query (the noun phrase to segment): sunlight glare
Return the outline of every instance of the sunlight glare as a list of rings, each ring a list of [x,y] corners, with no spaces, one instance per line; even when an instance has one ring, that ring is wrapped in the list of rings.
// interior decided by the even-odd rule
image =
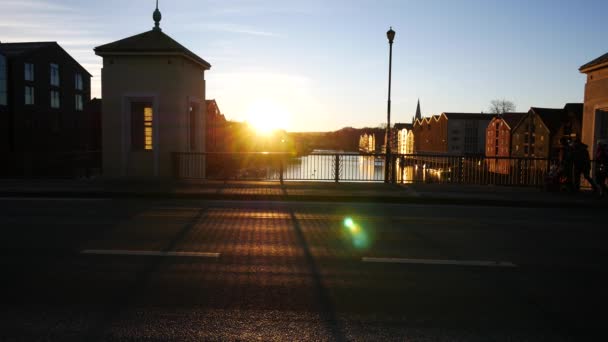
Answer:
[[[258,132],[264,134],[268,134],[275,130],[288,128],[289,122],[291,115],[286,109],[277,102],[266,99],[262,100],[257,100],[251,104],[249,106],[246,112],[246,121]]]

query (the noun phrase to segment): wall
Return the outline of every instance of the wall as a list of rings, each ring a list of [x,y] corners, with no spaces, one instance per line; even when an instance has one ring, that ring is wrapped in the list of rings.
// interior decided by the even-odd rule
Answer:
[[[203,153],[205,145],[205,85],[203,68],[182,57],[176,56],[105,56],[102,72],[103,124],[103,172],[105,177],[169,178],[173,176],[172,152],[190,151],[189,130],[189,106],[191,101],[199,102],[197,151]],[[154,104],[154,151],[130,151],[130,122],[129,101],[139,97],[152,99]]]
[[[585,96],[582,129],[582,141],[589,146],[590,154],[595,156],[596,142],[599,138],[597,131],[596,112],[602,109],[608,112],[608,66],[588,73],[587,76],[587,82],[585,88]]]
[[[415,144],[416,153],[448,153],[448,119],[443,115],[439,116],[436,116],[417,121],[414,126]]]
[[[522,119],[513,131],[511,155],[514,157],[527,158],[548,158],[551,152],[550,145],[550,131],[538,116],[532,112],[530,112]],[[528,142],[526,142],[526,132],[528,136]],[[534,137],[533,139],[529,137]]]
[[[35,50],[30,53],[10,58],[8,65],[8,97],[9,105],[7,119],[9,133],[7,149],[12,156],[9,163],[15,167],[10,172],[14,176],[39,177],[69,177],[76,176],[76,155],[86,150],[85,142],[81,140],[80,130],[85,126],[86,119],[83,111],[75,110],[75,93],[82,93],[84,105],[90,100],[90,76],[59,46],[54,44],[47,47]],[[50,87],[50,63],[58,63],[60,70],[60,87]],[[24,105],[24,89],[26,84],[34,87],[34,105]],[[60,108],[50,108],[50,89],[60,90]],[[24,66],[25,62],[34,64],[34,81],[24,81]],[[78,71],[83,77],[83,91],[75,90],[75,75]]]

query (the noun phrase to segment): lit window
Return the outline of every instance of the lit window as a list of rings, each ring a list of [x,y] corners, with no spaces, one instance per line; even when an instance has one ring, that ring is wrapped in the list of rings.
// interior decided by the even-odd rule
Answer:
[[[75,76],[75,89],[78,90],[83,90],[83,79],[82,74],[78,73],[76,73]]]
[[[153,112],[151,107],[145,107],[144,110],[144,130],[145,144],[144,149],[147,150],[152,150],[153,146],[153,126],[152,128],[153,120]]]
[[[60,108],[60,95],[59,91],[53,90],[50,92],[51,104],[51,108]]]
[[[25,63],[24,66],[24,77],[25,81],[34,81],[34,64],[30,63]]]
[[[131,102],[131,146],[134,151],[149,151],[153,149],[153,114],[152,103],[148,102]]]
[[[82,111],[83,109],[83,96],[80,94],[76,94],[75,97],[75,109],[78,111]]]
[[[33,105],[35,101],[34,96],[34,87],[30,86],[26,86],[25,89],[25,99],[24,103],[27,105]]]
[[[59,65],[57,64],[52,63],[51,65],[50,63],[50,84],[53,86],[59,86],[60,84],[60,78],[59,69]]]

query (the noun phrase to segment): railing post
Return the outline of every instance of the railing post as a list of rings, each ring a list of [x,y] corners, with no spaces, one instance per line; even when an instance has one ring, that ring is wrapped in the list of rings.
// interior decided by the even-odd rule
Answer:
[[[517,185],[521,185],[522,181],[523,174],[522,169],[522,159],[520,158],[518,158],[517,163]]]
[[[335,183],[338,183],[339,181],[340,160],[340,156],[339,154],[335,154],[334,176]]]
[[[464,176],[464,172],[463,168],[464,164],[464,160],[463,162],[464,157],[458,157],[459,162],[458,173],[458,182],[459,184],[462,183]]]
[[[283,162],[283,158],[282,154],[279,158],[279,164],[280,180],[280,184],[283,185],[284,183],[284,169]]]
[[[393,154],[391,156],[391,183],[394,184],[396,183],[396,165],[397,155]]]

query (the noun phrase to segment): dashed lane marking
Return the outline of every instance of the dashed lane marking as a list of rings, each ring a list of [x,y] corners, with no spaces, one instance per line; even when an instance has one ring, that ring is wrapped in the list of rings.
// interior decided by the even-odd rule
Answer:
[[[88,250],[83,250],[80,254],[101,255],[112,255],[135,256],[157,256],[168,257],[187,257],[210,258],[219,258],[221,253],[203,252],[180,252],[158,251],[146,251],[124,250],[100,250],[90,249]]]
[[[448,260],[426,259],[395,258],[364,257],[363,257],[361,262],[380,263],[387,263],[410,264],[440,265],[474,266],[495,267],[517,267],[517,265],[511,262],[497,261],[481,261],[459,260]]]

